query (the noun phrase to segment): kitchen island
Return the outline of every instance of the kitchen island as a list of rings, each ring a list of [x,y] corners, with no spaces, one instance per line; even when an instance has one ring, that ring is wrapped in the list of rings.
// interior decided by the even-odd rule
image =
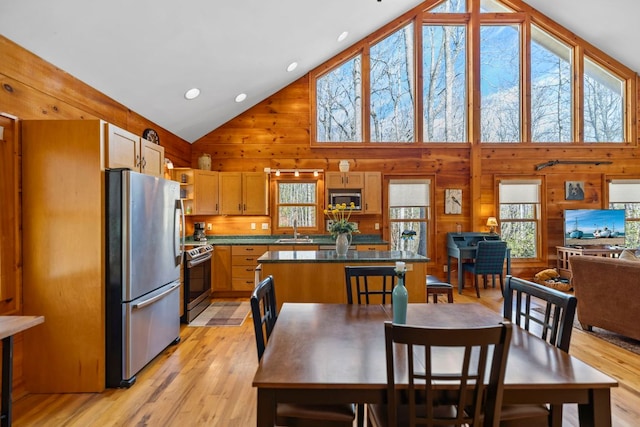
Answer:
[[[388,265],[393,267],[398,260],[406,263],[407,272],[405,278],[405,284],[409,297],[409,302],[418,302],[422,303],[426,301],[426,290],[425,286],[428,258],[413,253],[402,251],[350,251],[344,256],[338,256],[334,249],[321,251],[268,251],[256,260],[261,266],[261,278],[272,274],[275,283],[278,308],[285,302],[347,303],[344,266]]]

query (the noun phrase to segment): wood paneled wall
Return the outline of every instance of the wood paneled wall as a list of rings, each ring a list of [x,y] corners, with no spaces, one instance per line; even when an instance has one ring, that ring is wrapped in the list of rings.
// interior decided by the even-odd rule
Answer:
[[[197,157],[202,153],[210,153],[214,170],[261,170],[265,167],[276,168],[321,168],[327,171],[337,171],[340,159],[349,159],[353,171],[381,171],[386,178],[404,175],[423,175],[432,178],[435,185],[435,201],[433,210],[436,235],[435,253],[429,254],[433,261],[430,267],[432,273],[443,275],[443,267],[446,262],[446,233],[454,231],[457,223],[461,224],[464,231],[487,231],[486,218],[496,214],[496,180],[500,177],[540,177],[544,184],[543,216],[545,220],[542,228],[544,245],[541,262],[514,262],[513,273],[529,276],[548,266],[556,267],[556,247],[563,242],[563,210],[579,208],[607,208],[603,196],[608,174],[636,178],[640,177],[640,160],[637,145],[559,144],[489,144],[473,146],[468,144],[433,145],[422,148],[310,148],[310,133],[309,76],[307,75],[195,142],[193,146],[192,164],[197,164]],[[461,188],[463,192],[463,211],[461,215],[444,215],[444,192],[445,188]],[[564,201],[564,183],[568,180],[585,181],[585,199],[581,201]],[[536,171],[535,165],[553,160],[605,160],[614,162],[609,165],[557,165]],[[373,225],[383,220],[382,216],[360,216],[360,228],[367,233],[381,233],[386,238],[387,224],[383,223],[382,231],[375,231]],[[472,195],[472,167],[474,163],[473,176],[480,179],[473,182],[480,192],[479,196]]]
[[[0,202],[3,212],[0,224],[2,231],[2,286],[0,306],[0,314],[20,314],[22,309],[21,301],[22,277],[22,237],[20,193],[21,156],[18,120],[39,119],[102,119],[139,135],[148,127],[158,130],[166,156],[172,160],[176,166],[190,166],[192,145],[188,143],[63,71],[59,69],[0,35],[0,125],[5,128],[0,155],[2,160]],[[15,342],[14,371],[14,399],[26,394],[22,365],[22,336],[18,335]],[[32,241],[26,244],[27,251]]]

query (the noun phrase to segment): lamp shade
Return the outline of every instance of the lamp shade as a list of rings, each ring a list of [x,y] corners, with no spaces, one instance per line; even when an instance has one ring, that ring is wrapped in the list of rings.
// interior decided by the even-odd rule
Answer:
[[[494,227],[498,226],[498,225],[496,217],[489,217],[487,221],[486,225],[490,227]]]

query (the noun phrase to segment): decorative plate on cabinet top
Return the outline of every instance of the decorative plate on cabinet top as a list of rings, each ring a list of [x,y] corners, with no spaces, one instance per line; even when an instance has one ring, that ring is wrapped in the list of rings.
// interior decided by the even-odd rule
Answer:
[[[146,129],[145,129],[142,135],[142,137],[156,144],[159,144],[159,137],[157,133],[154,129],[148,128]]]

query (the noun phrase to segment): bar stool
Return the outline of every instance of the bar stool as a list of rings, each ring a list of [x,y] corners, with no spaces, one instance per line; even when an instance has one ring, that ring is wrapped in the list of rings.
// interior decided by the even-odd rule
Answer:
[[[453,303],[453,287],[451,284],[443,282],[435,276],[431,275],[427,275],[426,282],[426,298],[429,303],[429,295],[433,295],[433,302],[437,304],[438,295],[443,294],[447,294],[448,303]]]

